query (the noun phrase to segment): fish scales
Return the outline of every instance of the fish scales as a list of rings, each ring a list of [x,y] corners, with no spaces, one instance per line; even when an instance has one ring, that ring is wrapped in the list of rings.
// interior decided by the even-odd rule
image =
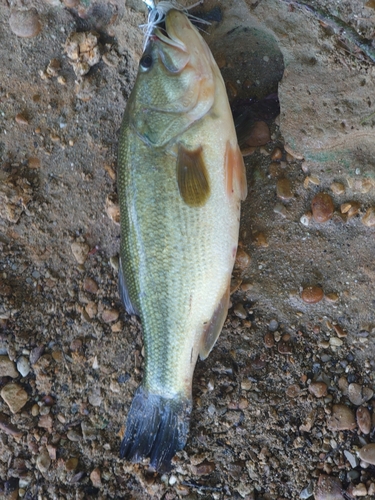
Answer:
[[[220,205],[225,199],[223,172],[218,169],[212,172],[212,200],[201,208],[188,207],[180,197],[176,183],[176,158],[171,155],[166,156],[164,151],[152,152],[138,139],[131,138],[138,152],[139,164],[131,148],[122,145],[125,155],[120,151],[120,162],[126,162],[127,153],[133,169],[120,172],[119,182],[124,184],[119,190],[125,194],[120,198],[122,231],[128,235],[121,256],[123,264],[134,262],[140,272],[132,286],[138,299],[137,308],[141,313],[147,361],[144,383],[155,393],[163,393],[167,390],[171,397],[182,390],[181,383],[185,384],[184,373],[191,350],[195,343],[196,317],[202,317],[209,321],[216,305],[225,291],[229,269],[224,276],[222,271],[227,265],[228,257],[223,251],[226,238],[230,239],[227,228],[236,227],[237,222],[230,213],[217,221],[217,215]],[[221,286],[213,286],[219,274],[223,275]],[[218,150],[215,155],[222,156],[224,152]],[[190,313],[194,307],[194,317]],[[158,162],[163,168],[157,167]],[[134,222],[142,220],[141,224]]]
[[[136,83],[127,105],[120,134],[118,184],[121,220],[121,294],[129,311],[138,313],[142,323],[145,351],[145,367],[143,381],[134,398],[128,417],[126,432],[121,449],[121,455],[136,462],[148,457],[152,466],[158,471],[168,470],[172,456],[186,443],[191,408],[192,378],[198,355],[206,358],[220,332],[228,307],[230,279],[237,247],[241,198],[246,197],[246,179],[225,89],[220,73],[203,39],[181,12],[171,10],[166,17],[166,35],[156,29],[142,58]]]

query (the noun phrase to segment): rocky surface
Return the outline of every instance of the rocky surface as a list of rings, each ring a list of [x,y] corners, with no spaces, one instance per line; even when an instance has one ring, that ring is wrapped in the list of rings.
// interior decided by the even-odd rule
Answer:
[[[374,177],[374,63],[361,50],[312,13],[280,0],[208,2],[195,13],[210,12],[207,38],[225,78],[234,113],[246,108],[243,136],[249,192],[243,207],[239,250],[232,282],[231,308],[219,340],[206,362],[198,362],[194,378],[194,405],[187,448],[176,456],[172,473],[158,476],[146,465],[125,463],[118,456],[126,415],[143,370],[143,347],[140,322],[124,313],[117,291],[119,233],[116,188],[116,148],[121,116],[133,84],[142,47],[142,30],[146,9],[141,1],[18,0],[0,3],[1,72],[0,93],[0,496],[5,498],[128,499],[244,499],[251,500],[373,498],[375,494],[374,269],[375,182]],[[325,9],[369,40],[374,39],[375,4],[371,2],[312,0],[310,6]],[[322,192],[333,201],[323,206],[324,222],[315,217],[312,201]],[[271,103],[285,66],[279,89],[281,112],[277,118]],[[14,16],[27,10],[33,31],[25,23],[15,28]]]

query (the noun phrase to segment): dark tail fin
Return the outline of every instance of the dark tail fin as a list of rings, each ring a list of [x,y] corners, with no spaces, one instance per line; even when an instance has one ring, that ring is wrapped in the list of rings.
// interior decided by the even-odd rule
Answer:
[[[136,392],[128,416],[126,430],[120,449],[120,457],[135,462],[139,462],[146,457],[150,457],[150,465],[156,470],[163,473],[171,470],[171,460],[177,451],[181,450],[185,445],[189,429],[190,414],[192,405],[188,398],[169,399],[150,393],[141,385]]]

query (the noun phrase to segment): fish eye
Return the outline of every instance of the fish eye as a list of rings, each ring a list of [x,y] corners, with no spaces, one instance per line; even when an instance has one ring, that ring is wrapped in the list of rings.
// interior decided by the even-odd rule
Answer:
[[[153,63],[153,59],[151,55],[150,54],[146,54],[141,58],[140,63],[141,67],[146,70],[147,69],[151,68],[151,67]]]

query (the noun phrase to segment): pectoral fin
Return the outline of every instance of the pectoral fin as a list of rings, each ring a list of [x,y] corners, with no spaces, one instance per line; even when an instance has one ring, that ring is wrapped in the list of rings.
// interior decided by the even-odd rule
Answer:
[[[220,334],[224,323],[227,316],[230,296],[230,287],[228,286],[227,290],[222,298],[219,303],[210,321],[206,326],[201,338],[201,343],[199,353],[200,359],[203,360],[207,358],[214,345]]]
[[[199,207],[205,204],[210,194],[209,176],[204,162],[201,147],[193,151],[186,148],[180,144],[178,149],[177,166],[177,180],[180,193],[186,204],[192,207]]]
[[[226,145],[225,162],[226,182],[227,192],[229,196],[234,195],[243,201],[247,195],[247,185],[246,172],[241,152],[237,144],[234,148],[228,140]]]
[[[127,287],[123,271],[121,259],[120,258],[119,267],[119,280],[118,284],[119,294],[123,303],[124,306],[128,314],[132,315],[136,315],[139,316],[139,313],[137,309],[133,304],[130,298],[128,287]]]

